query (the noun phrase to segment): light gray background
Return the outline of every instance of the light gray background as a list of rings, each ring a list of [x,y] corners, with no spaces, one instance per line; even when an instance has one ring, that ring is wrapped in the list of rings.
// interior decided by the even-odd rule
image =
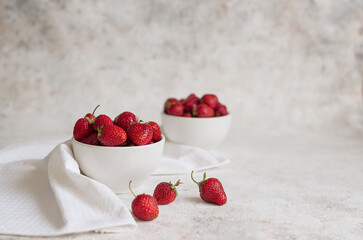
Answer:
[[[51,138],[70,135],[75,121],[94,108],[98,103],[102,105],[97,113],[105,113],[113,117],[125,110],[132,110],[143,119],[160,121],[160,114],[164,100],[172,96],[181,98],[192,92],[199,94],[214,92],[228,106],[234,117],[234,134],[246,132],[270,132],[282,134],[298,130],[344,134],[362,134],[363,25],[363,1],[327,1],[291,1],[287,0],[261,1],[130,1],[39,1],[0,1],[0,146],[25,140]]]

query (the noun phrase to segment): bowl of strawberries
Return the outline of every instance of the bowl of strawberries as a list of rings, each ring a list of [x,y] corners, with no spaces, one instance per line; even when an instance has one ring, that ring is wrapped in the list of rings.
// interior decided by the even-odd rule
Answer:
[[[228,111],[226,105],[222,104],[215,94],[205,94],[200,98],[196,95],[192,93],[186,99],[168,98],[164,104],[164,110],[162,114],[162,126],[163,132],[168,140],[172,142],[189,145],[200,147],[206,149],[213,149],[221,143],[227,135],[229,131],[231,123],[231,115]]]
[[[162,134],[159,125],[152,121],[146,122],[138,121],[134,113],[125,111],[119,114],[113,121],[108,115],[102,114],[95,117],[94,113],[98,106],[97,106],[93,113],[88,113],[84,118],[80,118],[75,124],[73,131],[72,145],[74,156],[83,174],[106,185],[116,193],[129,193],[129,181],[132,180],[134,188],[141,187],[156,168],[162,157],[165,138]]]

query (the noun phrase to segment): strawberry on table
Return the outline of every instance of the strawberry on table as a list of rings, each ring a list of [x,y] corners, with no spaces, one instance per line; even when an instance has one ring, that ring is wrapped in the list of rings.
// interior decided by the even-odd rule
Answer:
[[[159,183],[156,187],[153,195],[155,199],[156,199],[159,205],[161,205],[168,204],[174,201],[178,194],[177,193],[176,187],[181,183],[179,179],[175,184],[164,182]]]
[[[224,205],[227,201],[227,197],[224,191],[223,187],[221,183],[218,179],[214,178],[210,178],[206,179],[206,173],[203,174],[203,180],[200,182],[195,181],[193,177],[193,175],[194,171],[191,172],[191,177],[194,182],[199,186],[200,195],[201,199],[209,203],[212,203],[218,205]]]
[[[158,203],[156,199],[152,196],[144,193],[136,196],[131,189],[131,181],[130,180],[129,184],[129,188],[131,192],[134,196],[135,197],[131,205],[133,215],[137,218],[141,220],[148,221],[150,221],[158,217],[159,213]]]

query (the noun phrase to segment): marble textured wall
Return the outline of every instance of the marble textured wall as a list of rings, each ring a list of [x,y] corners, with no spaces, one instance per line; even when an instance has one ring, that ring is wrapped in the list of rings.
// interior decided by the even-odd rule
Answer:
[[[3,143],[9,138],[14,141],[70,134],[75,120],[101,103],[101,112],[114,115],[123,110],[132,110],[145,119],[159,120],[163,101],[170,96],[184,97],[191,92],[199,93],[214,92],[227,104],[234,115],[234,126],[240,134],[245,131],[273,131],[281,133],[298,130],[311,131],[321,131],[358,134],[363,132],[362,93],[363,69],[363,1],[331,0],[294,1],[286,0],[256,1],[252,0],[178,1],[157,0],[151,1],[51,1],[43,0],[19,1],[0,1],[0,137]]]

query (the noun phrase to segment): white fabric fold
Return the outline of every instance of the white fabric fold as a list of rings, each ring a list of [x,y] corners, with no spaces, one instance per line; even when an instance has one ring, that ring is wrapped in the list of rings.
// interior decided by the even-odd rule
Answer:
[[[35,236],[54,236],[66,234],[92,231],[99,232],[120,232],[136,228],[136,223],[129,210],[112,190],[103,184],[81,174],[77,162],[74,158],[70,140],[59,139],[57,140],[25,143],[9,146],[0,150],[0,234]],[[220,166],[230,161],[200,148],[166,142],[162,161],[152,175],[189,174],[192,170],[198,171]]]
[[[166,142],[164,149],[163,157],[160,163],[153,173],[153,175],[163,175],[190,174],[192,170],[196,171],[202,171],[213,168],[221,166],[225,164],[229,163],[229,159],[219,156],[215,153],[210,152],[206,150],[192,146],[186,145],[177,144],[170,142]]]
[[[122,202],[108,187],[81,174],[77,163],[74,159],[70,141],[58,145],[50,154],[43,159],[28,159],[0,165],[0,181],[1,185],[0,192],[0,234],[8,234],[34,236],[55,236],[65,234],[92,231],[110,232],[130,230],[136,227],[136,223],[127,207]],[[6,156],[16,158],[23,153],[6,150],[0,152],[0,159],[7,159]]]

